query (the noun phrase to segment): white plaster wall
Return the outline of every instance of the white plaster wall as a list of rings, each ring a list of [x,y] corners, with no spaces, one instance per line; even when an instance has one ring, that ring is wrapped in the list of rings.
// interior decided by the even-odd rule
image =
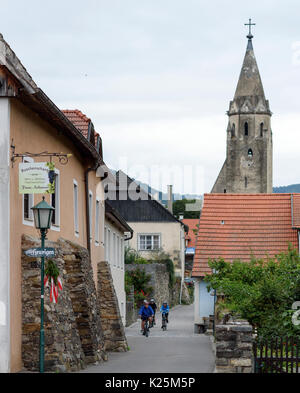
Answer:
[[[172,222],[168,223],[164,222],[128,222],[128,223],[134,231],[133,238],[129,242],[129,246],[134,249],[138,251],[138,234],[161,234],[161,247],[165,252],[170,254],[172,258],[179,258],[179,260],[175,260],[174,262],[177,275],[181,276],[184,262],[185,258],[184,251],[184,233],[183,228],[181,224],[177,222]],[[144,251],[139,251],[140,255],[146,258],[151,258],[154,252]]]
[[[194,323],[196,324],[200,324],[200,306],[199,302],[200,296],[200,281],[199,279],[195,279],[194,299]]]
[[[124,326],[126,325],[126,304],[125,281],[125,257],[124,252],[125,248],[125,244],[123,241],[123,248],[122,246],[121,239],[125,240],[124,239],[124,233],[120,232],[117,228],[106,220],[105,221],[105,228],[107,235],[110,229],[111,236],[111,240],[109,245],[108,239],[106,234],[105,253],[105,259],[110,263],[111,270],[114,286],[118,300],[121,315]],[[114,249],[113,244],[113,234],[120,236],[119,237],[120,241],[119,248],[120,258],[118,262],[115,258],[117,254],[117,241]],[[107,249],[110,245],[110,252],[109,254]]]
[[[199,283],[199,315],[201,323],[203,322],[203,317],[209,317],[209,316],[214,314],[214,296],[212,295],[213,291],[209,292],[207,290],[208,283],[205,282],[201,279]]]
[[[10,169],[9,165],[10,127],[10,103],[8,98],[0,98],[0,372],[2,373],[10,371],[10,325],[9,321],[10,315],[10,300],[9,293],[10,271],[9,267],[10,261],[10,256],[9,247],[10,241],[9,237],[10,229],[10,208],[9,179]]]

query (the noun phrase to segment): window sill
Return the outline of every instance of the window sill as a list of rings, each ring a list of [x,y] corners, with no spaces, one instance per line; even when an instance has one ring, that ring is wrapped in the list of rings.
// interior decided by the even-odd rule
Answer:
[[[157,252],[161,249],[156,249],[148,250],[140,249],[137,251],[142,252]]]
[[[30,226],[30,227],[34,227],[34,221],[30,219],[24,219],[23,217],[23,225]]]
[[[60,226],[58,225],[52,225],[50,229],[51,230],[55,231],[56,232],[60,232]]]

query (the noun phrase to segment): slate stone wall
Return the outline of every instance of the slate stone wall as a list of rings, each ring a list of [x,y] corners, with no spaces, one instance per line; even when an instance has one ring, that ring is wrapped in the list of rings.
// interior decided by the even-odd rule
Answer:
[[[172,289],[169,286],[169,274],[167,270],[166,265],[162,263],[152,263],[154,264],[136,265],[132,265],[130,264],[126,265],[126,271],[130,272],[135,270],[139,268],[144,271],[152,277],[149,284],[153,289],[152,293],[150,294],[149,299],[154,298],[157,305],[160,308],[163,302],[167,301],[172,307],[179,304],[180,298],[181,281],[177,279]],[[183,287],[183,292],[182,299],[185,304],[190,304],[191,301],[188,290],[185,283]]]
[[[251,325],[245,321],[235,321],[225,325],[216,325],[216,373],[252,373],[254,370],[253,343],[253,334]]]
[[[49,296],[49,288],[45,290],[45,372],[61,372],[76,371],[85,368],[87,364],[105,360],[104,343],[101,326],[99,306],[95,286],[92,275],[92,267],[88,255],[87,250],[73,243],[61,239],[56,243],[46,241],[46,247],[55,247],[57,255],[54,260],[60,271],[63,284],[63,291],[59,293],[59,299],[56,305],[50,303]],[[22,266],[22,356],[24,368],[30,371],[38,371],[39,363],[40,300],[40,262],[35,259],[27,257],[23,254],[21,262]],[[40,246],[40,241],[29,236],[22,236],[22,250]]]
[[[113,283],[110,266],[108,262],[103,261],[103,262],[98,263],[98,297],[100,300],[100,315],[104,339],[104,351],[126,352],[128,347],[119,307],[118,301]]]

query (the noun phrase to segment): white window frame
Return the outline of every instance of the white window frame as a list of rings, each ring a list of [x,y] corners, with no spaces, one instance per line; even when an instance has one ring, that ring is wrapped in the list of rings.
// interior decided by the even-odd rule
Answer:
[[[79,190],[78,183],[74,178],[73,180],[73,201],[74,219],[74,228],[75,236],[78,237],[79,237]],[[77,207],[76,205],[75,201],[76,202],[77,202]],[[76,200],[77,198],[77,201]]]
[[[119,235],[116,235],[116,248],[117,254],[116,252],[117,267],[120,268],[120,239]]]
[[[115,267],[117,266],[116,253],[117,255],[116,250],[116,234],[117,233],[113,232],[113,239],[112,244],[113,242],[112,246],[113,250],[113,256],[112,258],[113,262],[113,266]]]
[[[120,255],[121,261],[121,270],[124,270],[124,268],[125,260],[124,262],[125,257],[124,253],[125,249],[124,248],[124,239],[122,236],[121,241],[121,257]]]
[[[111,230],[109,229],[107,229],[107,260],[110,265],[111,265]]]
[[[30,208],[34,207],[34,194],[26,194],[29,195],[29,199],[32,201],[29,204],[29,208],[30,216],[28,219],[24,217],[25,209],[24,193],[22,196],[22,221],[24,225],[34,227],[34,221],[33,212]],[[34,159],[31,157],[24,157],[23,159],[23,163],[34,163]]]
[[[108,261],[107,254],[107,228],[105,225],[104,230],[104,243],[105,257],[105,261],[109,262]]]
[[[95,245],[98,247],[100,244],[100,205],[100,199],[98,198],[96,198],[95,213]]]
[[[93,236],[92,237],[92,232],[93,224],[92,226],[93,218],[93,194],[91,190],[89,192],[89,219],[90,235],[90,241],[91,243]]]
[[[51,222],[51,230],[55,231],[60,232],[60,171],[57,169],[55,169],[55,210],[53,214],[55,215],[55,224],[52,224]],[[51,203],[52,194],[50,194],[50,201]]]
[[[161,234],[157,233],[139,233],[138,236],[138,251],[146,252],[159,251],[161,248]],[[146,249],[147,243],[143,249],[141,247],[141,243],[140,239],[142,236],[149,237],[151,236],[151,249]],[[158,236],[158,248],[154,248],[154,236]]]

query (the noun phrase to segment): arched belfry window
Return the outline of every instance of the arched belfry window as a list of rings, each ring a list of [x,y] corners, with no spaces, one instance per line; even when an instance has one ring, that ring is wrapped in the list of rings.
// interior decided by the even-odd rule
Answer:
[[[253,151],[254,150],[250,149],[248,151],[248,156],[249,158],[253,158]]]
[[[245,189],[249,188],[248,187],[248,179],[249,178],[245,177]]]
[[[248,136],[249,134],[249,127],[248,122],[245,122],[244,126],[244,130],[245,136]]]
[[[263,137],[264,125],[264,123],[261,123],[260,126],[260,137]]]
[[[233,123],[231,130],[231,137],[234,138],[235,136],[235,124]]]

